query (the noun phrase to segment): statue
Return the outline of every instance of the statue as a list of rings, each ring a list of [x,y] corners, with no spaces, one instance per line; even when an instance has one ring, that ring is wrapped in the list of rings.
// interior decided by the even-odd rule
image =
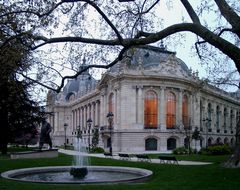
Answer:
[[[39,148],[41,150],[43,146],[44,142],[45,143],[49,144],[49,148],[52,149],[52,143],[50,135],[50,133],[52,129],[51,125],[45,120],[42,123],[41,131],[40,135]]]

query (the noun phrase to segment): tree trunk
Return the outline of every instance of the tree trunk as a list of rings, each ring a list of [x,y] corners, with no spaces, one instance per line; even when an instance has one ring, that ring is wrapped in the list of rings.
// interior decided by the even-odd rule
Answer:
[[[240,168],[240,118],[239,118],[237,123],[236,130],[236,144],[235,148],[234,153],[227,161],[225,164],[224,162],[224,166],[230,168]]]
[[[240,168],[240,144],[238,143],[235,148],[234,154],[224,163],[224,166],[228,168]]]
[[[9,132],[8,117],[8,113],[6,104],[2,101],[0,107],[0,150],[2,154],[7,154],[7,150],[8,140]],[[0,97],[1,99],[2,97],[2,96]],[[5,92],[7,91],[2,91]]]
[[[0,139],[0,150],[2,154],[7,154],[7,149],[8,141],[7,137],[8,139],[8,125],[7,118],[4,116],[8,114],[2,113],[1,113],[1,118],[0,120],[1,124]]]

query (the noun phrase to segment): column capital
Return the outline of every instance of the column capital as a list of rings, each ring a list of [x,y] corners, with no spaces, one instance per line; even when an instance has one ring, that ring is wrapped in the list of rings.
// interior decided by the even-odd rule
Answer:
[[[165,90],[166,88],[166,86],[160,86],[160,88],[159,86],[160,90]]]

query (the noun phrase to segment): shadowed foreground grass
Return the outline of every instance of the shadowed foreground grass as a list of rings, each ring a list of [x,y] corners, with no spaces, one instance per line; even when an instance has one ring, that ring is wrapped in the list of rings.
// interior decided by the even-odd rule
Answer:
[[[179,157],[183,160],[200,160],[216,162],[214,164],[202,166],[184,166],[168,165],[139,162],[131,162],[100,158],[91,158],[91,165],[105,165],[137,167],[148,169],[153,171],[153,176],[144,183],[138,184],[92,185],[60,185],[52,184],[48,185],[44,184],[19,182],[0,178],[0,190],[16,190],[20,189],[27,190],[50,190],[54,189],[59,190],[75,190],[79,189],[84,190],[94,190],[98,189],[105,190],[154,190],[189,190],[207,189],[216,190],[223,190],[227,189],[232,190],[239,190],[240,184],[240,169],[228,169],[220,167],[220,162],[227,158],[226,156],[205,157],[191,156]],[[61,165],[71,165],[73,158],[70,156],[59,154],[59,158],[43,159],[31,159],[11,160],[7,157],[0,156],[0,172],[20,168]]]

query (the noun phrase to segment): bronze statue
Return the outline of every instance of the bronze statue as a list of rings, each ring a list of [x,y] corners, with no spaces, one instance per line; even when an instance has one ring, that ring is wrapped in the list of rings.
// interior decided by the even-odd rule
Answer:
[[[52,129],[51,125],[45,120],[42,123],[41,131],[40,135],[39,148],[41,150],[43,146],[44,142],[45,143],[49,144],[49,148],[52,149],[52,143],[50,135],[50,133]]]

